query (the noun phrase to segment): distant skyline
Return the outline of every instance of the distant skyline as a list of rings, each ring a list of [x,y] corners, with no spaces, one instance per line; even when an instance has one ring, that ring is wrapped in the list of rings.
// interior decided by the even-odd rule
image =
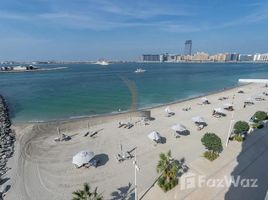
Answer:
[[[192,52],[203,51],[212,54],[222,52],[257,53],[263,53],[268,52],[268,4],[267,0],[252,2],[252,0],[239,0],[235,1],[227,0],[202,1],[194,0],[169,0],[165,1],[155,0],[138,0],[134,1],[126,0],[28,0],[1,0],[0,9],[0,60],[19,60],[23,61],[32,60],[93,60],[102,59],[121,60],[137,60],[142,53],[162,53],[166,52],[183,54],[185,40],[193,40]]]

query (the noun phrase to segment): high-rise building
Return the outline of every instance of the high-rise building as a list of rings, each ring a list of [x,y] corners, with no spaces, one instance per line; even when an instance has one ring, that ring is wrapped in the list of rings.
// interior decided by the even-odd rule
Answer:
[[[160,55],[156,54],[143,54],[141,60],[142,58],[142,62],[160,62]]]
[[[268,53],[263,53],[265,54],[261,54],[258,61],[265,62],[267,62],[268,60]]]
[[[254,57],[254,55],[246,54],[240,54],[239,57],[239,61],[244,62],[246,62],[253,61]]]
[[[227,62],[235,62],[239,60],[239,54],[237,53],[229,53],[231,54],[227,54],[226,59]]]
[[[192,53],[192,40],[186,40],[185,45],[184,51],[184,55],[191,55]]]

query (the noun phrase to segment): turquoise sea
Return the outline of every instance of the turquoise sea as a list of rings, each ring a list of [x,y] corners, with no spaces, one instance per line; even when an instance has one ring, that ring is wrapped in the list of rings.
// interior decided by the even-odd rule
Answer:
[[[40,65],[42,67],[48,68],[55,67],[68,67],[62,70],[24,73],[0,73],[0,94],[4,95],[8,100],[13,120],[18,121],[44,121],[58,119],[65,119],[109,113],[129,110],[132,103],[132,95],[131,91],[134,92],[135,99],[139,108],[150,107],[178,100],[185,99],[220,90],[237,85],[239,78],[268,78],[268,64],[236,63],[206,63],[202,64],[198,63],[150,63],[146,64],[142,63],[118,63],[103,67],[92,64]],[[145,68],[147,72],[143,74],[134,74],[135,69],[140,67]]]

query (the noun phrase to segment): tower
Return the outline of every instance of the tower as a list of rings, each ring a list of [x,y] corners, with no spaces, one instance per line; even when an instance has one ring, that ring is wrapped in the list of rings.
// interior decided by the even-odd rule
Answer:
[[[192,40],[186,40],[184,50],[184,55],[191,55],[192,51]]]

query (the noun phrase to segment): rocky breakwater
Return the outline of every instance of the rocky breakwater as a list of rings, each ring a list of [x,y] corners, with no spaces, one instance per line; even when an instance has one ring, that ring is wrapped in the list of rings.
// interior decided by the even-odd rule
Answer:
[[[12,131],[10,127],[11,127],[11,122],[9,118],[9,116],[8,107],[4,98],[0,95],[0,184],[2,185],[3,176],[5,175],[8,170],[7,163],[8,159],[13,155],[14,151],[15,134]],[[0,191],[0,200],[2,195],[5,191]]]

